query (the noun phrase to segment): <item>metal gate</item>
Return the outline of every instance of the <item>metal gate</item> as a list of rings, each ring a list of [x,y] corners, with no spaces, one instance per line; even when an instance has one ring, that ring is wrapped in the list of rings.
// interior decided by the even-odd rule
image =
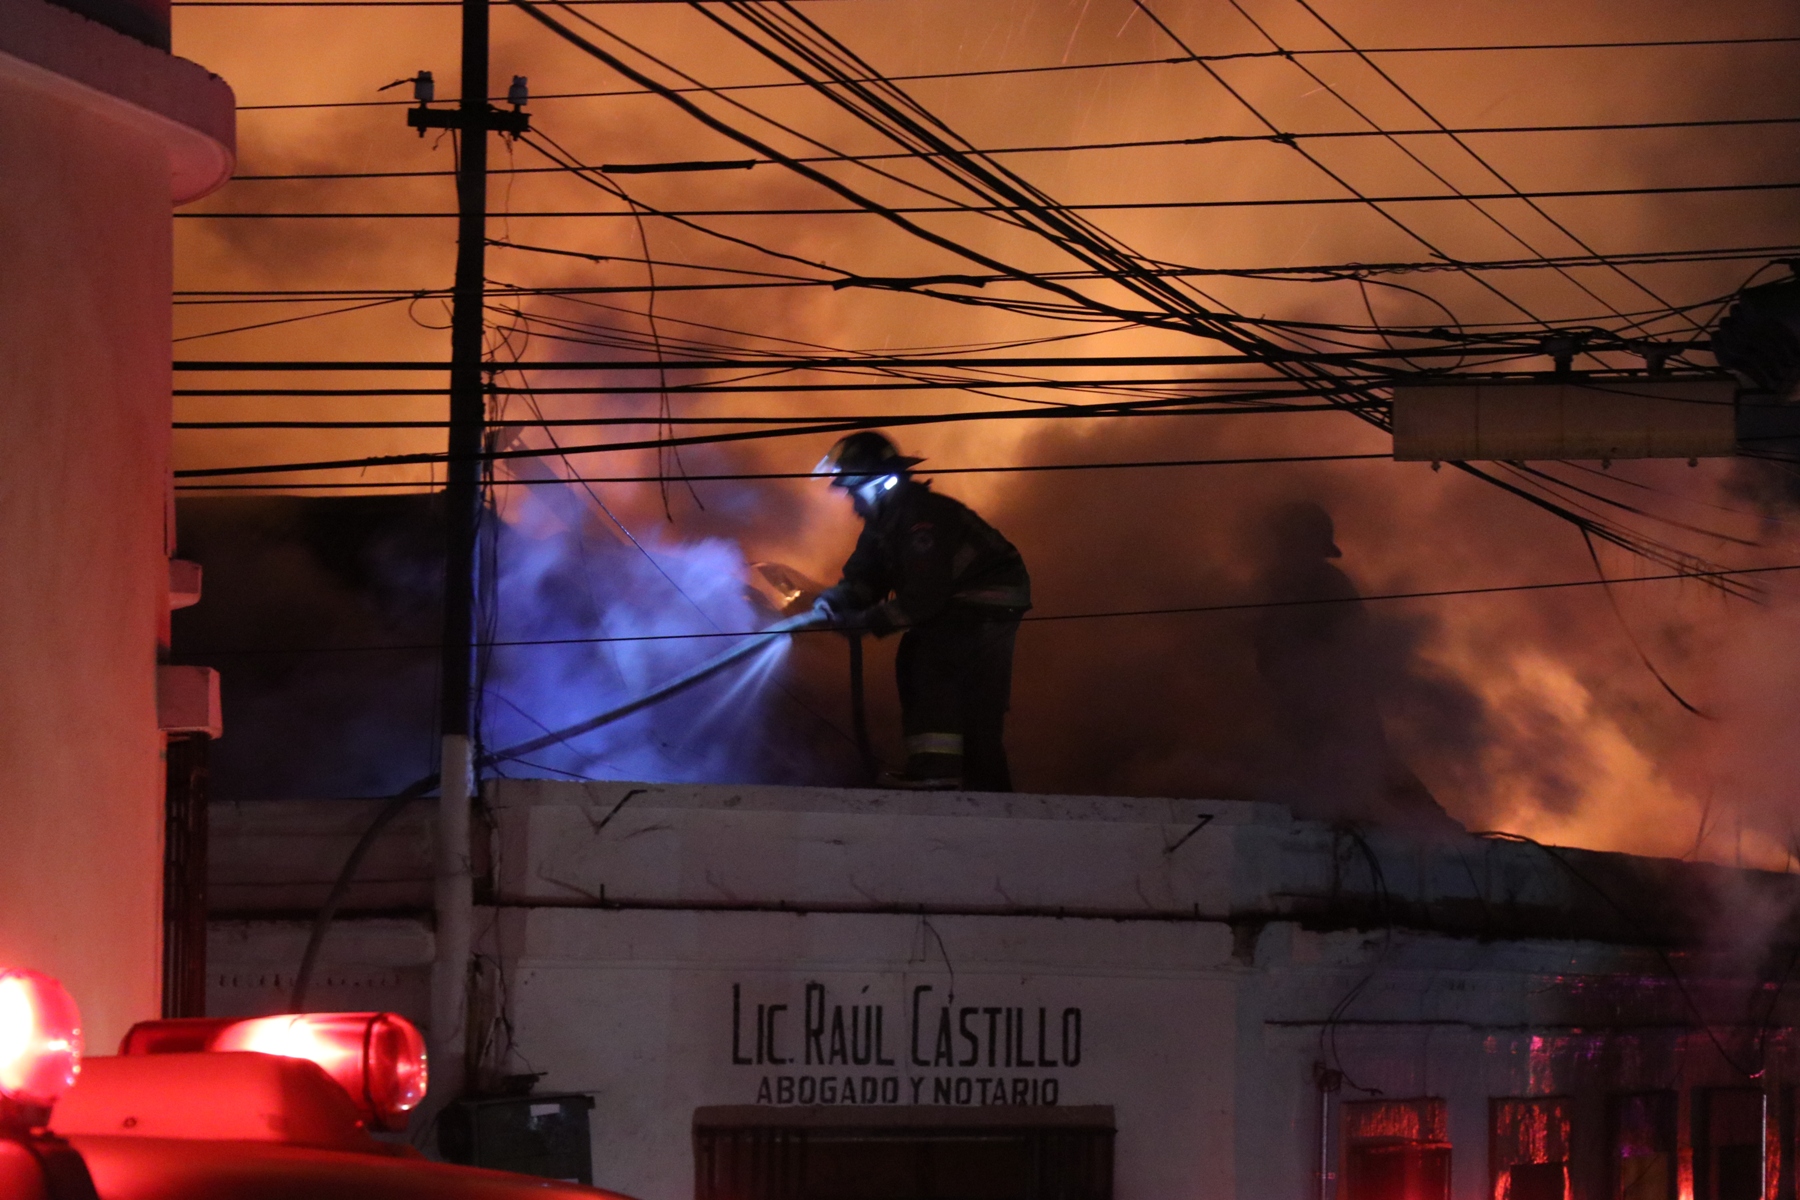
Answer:
[[[856,1107],[718,1107],[697,1109],[694,1120],[696,1200],[1111,1200],[1114,1123],[1112,1107],[1020,1107],[860,1106]]]

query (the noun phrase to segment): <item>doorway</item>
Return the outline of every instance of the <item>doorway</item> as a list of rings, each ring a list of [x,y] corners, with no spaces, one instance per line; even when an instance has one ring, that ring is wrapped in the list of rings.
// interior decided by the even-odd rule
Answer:
[[[917,1107],[787,1108],[758,1106],[697,1109],[694,1124],[696,1200],[1111,1200],[1114,1125],[1111,1107]]]

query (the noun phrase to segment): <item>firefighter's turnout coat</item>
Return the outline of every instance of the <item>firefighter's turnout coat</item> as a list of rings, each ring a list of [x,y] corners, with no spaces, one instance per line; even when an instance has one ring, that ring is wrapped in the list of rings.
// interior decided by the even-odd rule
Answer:
[[[842,580],[822,596],[838,612],[866,612],[868,628],[879,636],[899,628],[919,626],[953,608],[963,607],[1014,618],[1031,607],[1030,580],[1023,559],[1012,544],[964,504],[933,492],[928,483],[905,478],[865,521],[864,529],[843,570]]]

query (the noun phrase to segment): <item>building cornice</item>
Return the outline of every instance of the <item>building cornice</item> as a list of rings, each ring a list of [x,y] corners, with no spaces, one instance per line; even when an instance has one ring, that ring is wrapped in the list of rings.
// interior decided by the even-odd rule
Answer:
[[[169,160],[173,201],[182,205],[214,191],[228,179],[235,165],[235,96],[226,82],[194,63],[172,55],[45,0],[0,0],[0,82],[34,91],[127,126],[163,144]]]

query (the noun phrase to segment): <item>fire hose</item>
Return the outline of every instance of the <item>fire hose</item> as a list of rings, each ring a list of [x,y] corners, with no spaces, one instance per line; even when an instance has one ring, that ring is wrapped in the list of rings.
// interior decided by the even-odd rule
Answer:
[[[737,645],[625,703],[577,723],[505,748],[479,755],[475,763],[477,770],[535,752],[626,718],[709,679],[761,651],[784,636],[824,626],[825,622],[811,611],[779,621]],[[289,1012],[302,1012],[322,942],[358,869],[383,829],[412,803],[438,786],[442,776],[435,772],[412,783],[389,799],[360,837],[352,849],[314,921],[291,994]],[[866,761],[871,761],[862,709],[860,638],[852,638],[853,692],[859,747]]]

